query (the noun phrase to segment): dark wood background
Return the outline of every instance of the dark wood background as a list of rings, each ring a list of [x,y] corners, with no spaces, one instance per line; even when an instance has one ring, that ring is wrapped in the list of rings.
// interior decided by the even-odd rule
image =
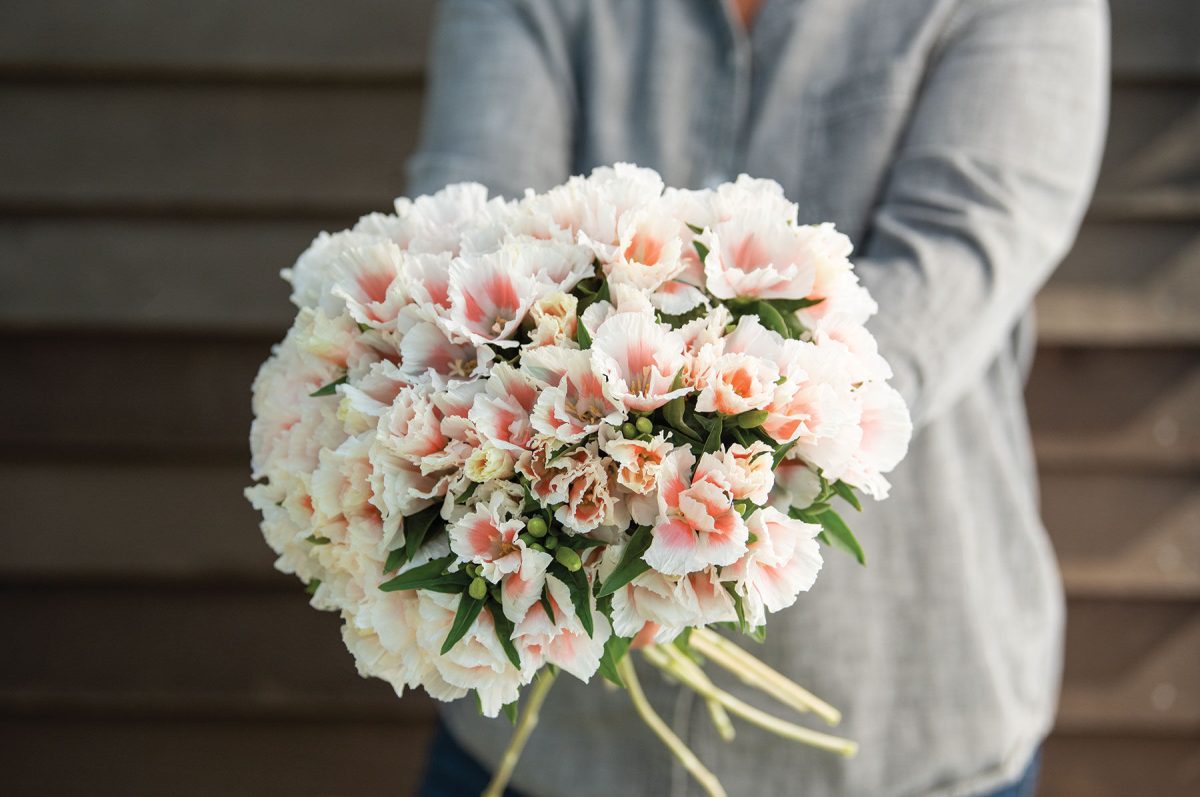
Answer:
[[[422,698],[393,699],[386,685],[359,680],[336,632],[337,618],[311,611],[296,581],[276,574],[240,491],[246,482],[249,381],[292,315],[277,275],[321,228],[338,229],[399,193],[417,129],[431,2],[183,0],[4,0],[0,38],[0,521],[4,530],[0,572],[5,624],[0,656],[0,791],[20,795],[408,794],[418,775],[433,714]],[[1056,731],[1048,746],[1043,795],[1200,795],[1200,83],[1200,4],[1195,0],[1114,0],[1114,115],[1101,185],[1081,239],[1038,302],[1043,342],[1028,394],[1044,488],[1044,513],[1061,560],[1070,600],[1066,682]]]

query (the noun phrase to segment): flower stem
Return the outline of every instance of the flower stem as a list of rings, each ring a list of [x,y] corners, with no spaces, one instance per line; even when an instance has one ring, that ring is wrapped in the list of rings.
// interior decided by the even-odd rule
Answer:
[[[643,692],[630,655],[625,655],[617,664],[618,672],[626,686],[635,708],[643,720],[711,797],[725,797],[726,793],[714,774],[704,766],[693,752],[666,724],[650,705]]]
[[[717,700],[735,715],[777,735],[818,748],[833,751],[848,757],[857,753],[857,744],[853,741],[810,730],[770,715],[713,686],[707,679],[696,679],[689,666],[696,667],[680,653],[669,646],[645,647],[642,654],[653,664],[676,678],[706,698]]]
[[[725,638],[705,628],[695,628],[689,641],[697,651],[734,675],[745,684],[762,690],[800,712],[813,711],[830,726],[835,726],[841,722],[841,713],[835,708],[801,687],[793,681]]]
[[[481,797],[502,797],[529,737],[537,725],[541,708],[556,677],[556,671],[550,667],[541,672],[530,692],[526,703],[519,718],[512,737],[494,774],[486,790],[482,793]]]
[[[735,729],[724,706],[718,700],[705,698],[705,703],[712,722],[719,736],[726,742],[734,740],[736,734]],[[715,687],[701,668],[685,656],[681,655],[682,659],[692,666],[690,670],[693,677],[701,679],[710,686]]]

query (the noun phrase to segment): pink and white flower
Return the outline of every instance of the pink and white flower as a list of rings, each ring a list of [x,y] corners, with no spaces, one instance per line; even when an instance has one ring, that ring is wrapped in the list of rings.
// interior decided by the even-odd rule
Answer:
[[[746,524],[734,506],[732,483],[721,462],[711,454],[704,454],[697,464],[689,449],[678,449],[666,457],[660,468],[658,490],[659,518],[652,531],[652,541],[643,558],[652,568],[666,575],[685,575],[712,565],[730,565],[745,552],[748,535]]]
[[[709,249],[704,264],[708,292],[720,299],[751,298],[774,299],[803,299],[812,289],[815,277],[817,253],[812,250],[813,236],[803,228],[781,224],[747,208],[706,230],[698,239]]]
[[[482,577],[490,582],[500,584],[503,612],[513,623],[521,621],[530,607],[540,598],[545,581],[545,572],[553,558],[547,552],[531,550],[519,537],[525,523],[517,518],[509,516],[502,509],[502,500],[495,499],[467,514],[448,528],[451,550],[464,561],[480,565]]]
[[[518,342],[511,340],[538,294],[535,281],[523,267],[522,261],[513,250],[502,250],[496,253],[469,259],[459,258],[451,262],[449,291],[450,307],[442,321],[442,326],[449,332],[452,339],[459,338],[477,346],[489,343],[503,347],[516,346]]]
[[[749,411],[762,409],[772,402],[780,375],[778,366],[768,360],[749,354],[730,352],[716,358],[706,370],[704,382],[697,385],[700,389],[696,405],[697,411],[715,413],[728,416],[736,415]]]
[[[532,413],[532,425],[539,432],[563,443],[575,443],[598,430],[601,423],[620,424],[625,416],[620,405],[610,396],[603,379],[593,370],[593,361],[588,352],[576,350],[560,350],[562,359],[563,372],[558,382],[543,389],[538,397]]]
[[[758,510],[749,518],[748,525],[755,538],[742,558],[723,570],[722,576],[735,582],[739,593],[743,598],[743,608],[747,622],[755,627],[764,624],[766,612],[776,612],[793,605],[801,591],[808,590],[814,582],[822,565],[822,558],[816,536],[822,531],[819,526],[795,520],[772,508],[767,507]]]
[[[682,336],[643,314],[617,313],[606,320],[592,335],[592,360],[594,369],[607,379],[612,396],[628,410],[644,412],[656,409],[676,397],[689,393],[689,388],[673,388],[673,382],[685,363]]]

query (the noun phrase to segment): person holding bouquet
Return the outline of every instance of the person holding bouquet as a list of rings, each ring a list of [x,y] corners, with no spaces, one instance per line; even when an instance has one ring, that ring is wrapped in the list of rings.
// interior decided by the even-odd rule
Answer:
[[[1050,544],[1038,516],[1035,471],[1021,390],[1034,345],[1029,303],[1073,240],[1095,180],[1107,114],[1107,11],[1102,0],[465,0],[444,0],[439,9],[422,143],[410,166],[409,194],[431,193],[452,182],[476,180],[503,197],[547,188],[600,165],[627,160],[657,170],[669,187],[710,188],[744,174],[778,180],[802,221],[832,221],[857,244],[856,274],[880,306],[869,326],[913,415],[915,433],[907,458],[891,475],[891,501],[866,504],[856,526],[869,560],[865,569],[846,556],[831,557],[804,603],[777,617],[757,656],[843,709],[843,733],[861,745],[857,758],[844,759],[748,729],[731,745],[721,739],[694,693],[650,676],[643,680],[652,704],[734,795],[967,795],[1032,793],[1039,747],[1052,725],[1060,674],[1064,600]],[[649,735],[622,695],[565,681],[550,695],[512,789],[529,797],[696,793],[697,787]],[[479,793],[508,743],[507,723],[481,718],[470,700],[447,705],[422,794],[432,797]]]

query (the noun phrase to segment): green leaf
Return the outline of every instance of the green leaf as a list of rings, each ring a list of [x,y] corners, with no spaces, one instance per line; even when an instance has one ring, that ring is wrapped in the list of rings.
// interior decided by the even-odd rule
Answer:
[[[314,534],[310,534],[304,540],[314,545],[325,545],[331,543],[330,539],[318,536]]]
[[[743,601],[742,597],[736,592],[736,588],[732,582],[722,582],[723,586],[731,597],[733,601],[737,620],[737,629],[745,634],[749,630],[745,617]]]
[[[663,408],[663,416],[671,427],[685,436],[695,441],[699,442],[699,437],[685,424],[684,417],[685,404],[684,397],[680,396],[668,402]]]
[[[576,341],[579,345],[581,349],[589,349],[591,346],[591,337],[582,319],[577,320]]]
[[[566,584],[569,590],[575,612],[588,636],[592,637],[594,629],[591,601],[591,587],[583,568],[573,572],[554,560],[548,570]]]
[[[800,299],[775,299],[765,300],[782,313],[793,313],[798,310],[817,305],[821,303],[824,299],[813,299],[804,298]]]
[[[851,505],[856,511],[862,511],[862,506],[860,501],[854,491],[854,488],[840,480],[832,484],[833,491]]]
[[[765,301],[760,300],[754,304],[754,309],[764,327],[776,332],[785,338],[792,338],[791,331],[782,315],[772,305]]]
[[[781,445],[775,450],[772,461],[772,470],[776,470],[785,458],[787,454],[795,444],[796,440],[788,443]]]
[[[549,600],[548,588],[544,588],[540,601],[541,604],[552,624],[557,624],[556,617],[552,602]]]
[[[686,226],[695,234],[700,234],[704,232],[704,228],[698,226],[690,223],[686,223]]]
[[[501,707],[504,715],[514,727],[517,723],[518,719],[518,702],[515,700]]]
[[[405,561],[411,561],[424,542],[434,522],[440,520],[440,505],[436,503],[415,514],[405,518],[403,529],[405,533]]]
[[[380,589],[386,592],[413,589],[429,588],[431,584],[435,584],[443,579],[445,568],[455,559],[452,554],[431,561],[407,571],[381,584]]]
[[[467,595],[463,594],[450,630],[440,650],[443,655],[449,652],[453,647],[468,631],[477,618],[484,607],[485,601],[471,598]]]
[[[521,669],[520,657],[511,637],[514,631],[514,624],[504,614],[501,607],[493,603],[488,603],[487,607],[492,618],[497,637],[509,660],[516,668]]]
[[[606,279],[603,279],[596,293],[596,301],[610,301],[610,294],[609,285]]]
[[[455,500],[455,504],[460,505],[465,505],[479,486],[477,482],[472,481],[460,495]]]
[[[348,381],[348,375],[343,375],[342,377],[323,386],[317,390],[310,393],[310,397],[319,397],[333,395],[336,391],[337,386],[344,384]]]
[[[832,546],[843,550],[853,555],[861,565],[865,565],[865,553],[854,535],[849,528],[836,512],[831,509],[820,515],[819,519],[825,534]]]
[[[699,257],[701,263],[703,264],[705,261],[709,252],[708,248],[703,243],[694,240],[693,244]]]
[[[618,636],[614,633],[610,636],[603,649],[598,671],[603,677],[619,687],[625,688],[625,684],[618,673],[617,665],[627,653],[633,639]]]
[[[310,596],[314,595],[322,582],[318,579],[314,578],[305,584],[305,592]]]
[[[612,594],[642,573],[649,569],[649,565],[641,558],[652,542],[651,526],[639,526],[629,540],[616,567],[603,582],[598,593],[598,597],[603,597]]]
[[[721,416],[717,416],[711,426],[708,434],[703,446],[703,453],[713,453],[720,447],[723,428],[723,421]]]
[[[390,551],[384,565],[383,573],[386,574],[394,571],[407,561],[405,548],[403,545]]]

